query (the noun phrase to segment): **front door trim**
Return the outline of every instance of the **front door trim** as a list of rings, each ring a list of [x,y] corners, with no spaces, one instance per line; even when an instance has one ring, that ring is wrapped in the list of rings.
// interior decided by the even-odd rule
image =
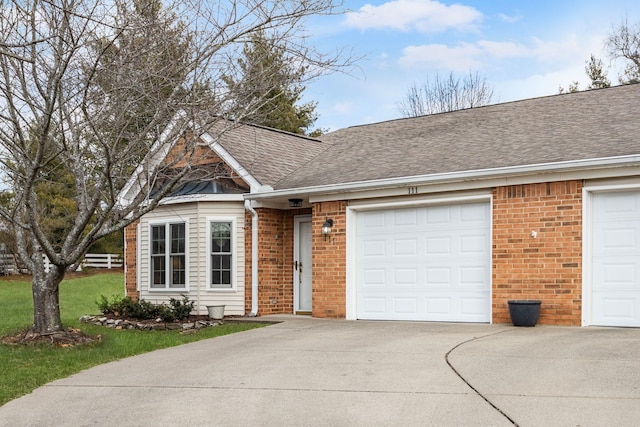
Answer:
[[[305,253],[302,249],[304,244],[308,252],[306,254],[311,254],[311,236],[308,236],[307,241],[303,241],[304,237],[301,231],[301,224],[312,224],[312,215],[299,215],[294,217],[294,230],[293,271],[294,314],[311,314],[312,308],[310,302],[307,307],[301,306],[305,303],[301,301],[300,288],[301,280],[308,280],[303,285],[308,286],[308,291],[311,292],[311,284],[310,275],[301,279],[300,272],[300,263],[302,262],[302,269],[311,268],[311,257],[309,256],[306,262],[301,260]]]

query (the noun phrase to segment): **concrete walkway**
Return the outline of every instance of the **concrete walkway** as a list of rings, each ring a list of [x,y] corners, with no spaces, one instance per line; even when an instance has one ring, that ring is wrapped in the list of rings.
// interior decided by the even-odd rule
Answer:
[[[102,365],[49,384],[0,407],[0,426],[326,426],[512,426],[574,426],[635,425],[640,418],[640,329],[540,327],[522,328],[500,325],[343,321],[286,316],[274,318],[284,322],[268,327],[158,351]]]

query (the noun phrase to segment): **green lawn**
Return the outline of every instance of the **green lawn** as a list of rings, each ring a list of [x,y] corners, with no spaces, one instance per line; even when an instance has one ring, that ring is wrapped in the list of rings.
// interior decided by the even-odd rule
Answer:
[[[10,400],[30,392],[34,389],[53,380],[66,377],[81,370],[100,364],[145,352],[254,328],[262,326],[254,323],[236,324],[229,323],[200,330],[194,334],[181,335],[176,331],[151,331],[115,330],[78,322],[79,316],[86,314],[96,314],[98,310],[95,302],[103,295],[109,297],[123,294],[123,274],[120,272],[95,274],[63,281],[60,290],[60,300],[62,320],[65,326],[79,328],[90,335],[102,335],[102,340],[90,344],[68,348],[39,345],[20,346],[0,344],[0,406]],[[11,279],[0,279],[0,336],[11,334],[27,327],[32,323],[33,307],[30,282]]]

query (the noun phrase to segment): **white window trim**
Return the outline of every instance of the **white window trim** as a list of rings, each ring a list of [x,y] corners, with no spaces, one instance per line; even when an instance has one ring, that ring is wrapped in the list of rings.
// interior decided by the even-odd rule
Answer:
[[[177,217],[166,217],[168,218],[150,220],[147,225],[147,231],[148,235],[147,239],[148,247],[147,259],[148,279],[147,285],[149,293],[180,293],[189,292],[189,223],[188,219]],[[152,226],[163,225],[166,226],[172,224],[185,224],[185,286],[182,288],[173,288],[169,287],[169,281],[167,276],[167,283],[164,288],[156,288],[152,287],[153,274],[152,273]],[[169,245],[166,250],[165,257],[167,268],[167,275],[169,271],[170,262]],[[166,237],[170,236],[169,230],[167,230]]]
[[[593,249],[592,245],[593,239],[592,217],[593,213],[593,198],[596,193],[605,193],[631,191],[640,190],[640,183],[635,182],[625,183],[616,183],[608,184],[605,182],[599,182],[592,185],[588,183],[582,188],[582,292],[582,326],[588,326],[592,325],[592,308],[593,300],[592,295],[593,289],[592,285],[593,279]]]
[[[238,237],[237,224],[237,217],[227,216],[207,216],[206,239],[206,288],[207,292],[237,292],[238,275],[237,261],[238,263],[238,246],[237,241]],[[212,287],[211,284],[211,242],[211,224],[215,222],[230,222],[232,235],[231,238],[231,252],[232,256],[231,269],[231,287]]]

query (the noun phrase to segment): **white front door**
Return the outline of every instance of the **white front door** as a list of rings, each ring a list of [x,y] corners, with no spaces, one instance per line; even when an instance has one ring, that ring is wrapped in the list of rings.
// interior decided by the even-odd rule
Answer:
[[[627,326],[640,327],[640,191],[632,191],[601,193],[595,193],[593,197],[592,210],[592,318],[590,324],[605,326]]]
[[[490,274],[491,262],[490,253],[490,203],[476,203],[389,209],[358,212],[356,222],[357,229],[356,268],[356,314],[358,319],[481,322],[491,322]]]
[[[311,313],[312,309],[312,264],[311,247],[312,235],[311,216],[299,216],[294,218],[294,294],[295,312]]]

